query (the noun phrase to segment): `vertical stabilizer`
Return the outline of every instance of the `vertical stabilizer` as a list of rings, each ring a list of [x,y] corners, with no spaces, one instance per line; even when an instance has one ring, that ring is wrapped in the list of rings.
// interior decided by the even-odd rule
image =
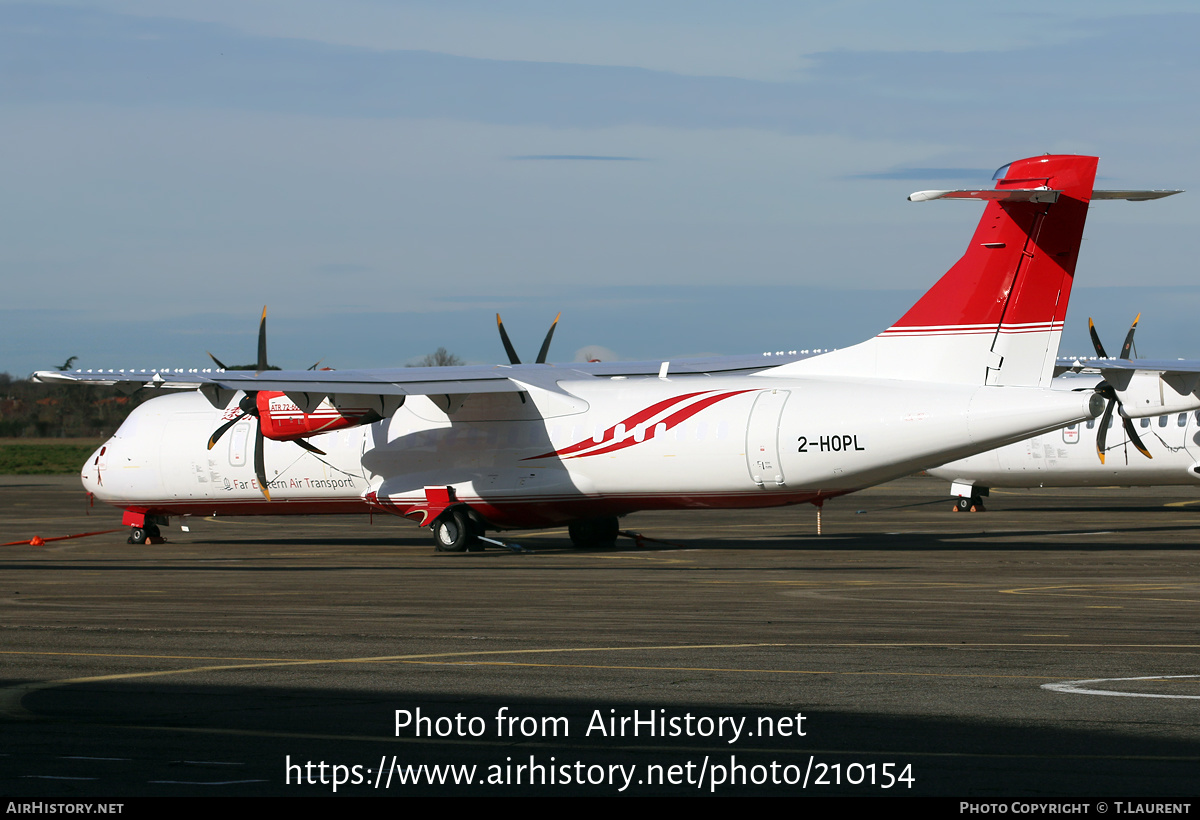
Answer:
[[[858,345],[777,368],[768,373],[782,375],[835,375],[989,385],[1046,386],[1051,380],[1097,166],[1097,158],[1071,155],[1048,155],[1015,161],[997,171],[995,189],[972,191],[930,191],[912,195],[913,200],[949,198],[985,200],[985,210],[965,255],[906,313],[882,334]]]

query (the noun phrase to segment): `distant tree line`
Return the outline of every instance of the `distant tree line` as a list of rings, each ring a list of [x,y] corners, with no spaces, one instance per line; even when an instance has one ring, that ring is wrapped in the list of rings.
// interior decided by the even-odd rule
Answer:
[[[154,390],[141,390],[131,396],[124,395],[114,387],[95,387],[83,385],[44,385],[21,379],[15,379],[9,374],[0,372],[0,437],[34,437],[38,438],[107,437],[115,431],[134,407],[156,394]]]

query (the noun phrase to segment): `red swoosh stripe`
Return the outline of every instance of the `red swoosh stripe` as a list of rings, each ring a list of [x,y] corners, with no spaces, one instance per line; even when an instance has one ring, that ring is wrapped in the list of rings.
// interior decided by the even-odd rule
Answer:
[[[531,460],[559,456],[578,458],[614,452],[654,438],[661,424],[665,432],[690,418],[713,404],[736,395],[754,391],[748,390],[738,390],[711,395],[675,412],[652,427],[647,428],[645,437],[640,441],[633,436],[637,425],[668,409],[701,395],[706,391],[687,394],[659,402],[631,416],[606,430],[601,441],[597,443],[592,437],[559,450],[524,459]],[[616,428],[625,425],[627,437],[619,441],[614,441]],[[604,444],[612,441],[608,446],[586,453],[581,451]]]
[[[700,395],[708,391],[701,391],[674,397],[661,401],[639,412],[612,426],[605,431],[601,440],[597,442],[592,437],[565,448],[522,460],[531,460],[571,454],[610,441],[614,438],[617,426],[624,424],[627,431],[633,429],[638,424],[672,406]]]

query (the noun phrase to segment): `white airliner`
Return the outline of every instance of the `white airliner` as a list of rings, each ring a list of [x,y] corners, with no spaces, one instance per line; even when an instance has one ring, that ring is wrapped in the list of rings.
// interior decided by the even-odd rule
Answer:
[[[1200,486],[1200,413],[1197,393],[1200,382],[1200,361],[1123,359],[1095,359],[1071,362],[1060,360],[1060,367],[1100,373],[1092,376],[1067,374],[1055,380],[1055,387],[1064,390],[1104,390],[1110,379],[1118,385],[1130,381],[1109,403],[1104,416],[949,463],[926,472],[949,481],[957,511],[981,511],[990,488],[1191,485]],[[1128,354],[1128,339],[1123,354]]]
[[[487,530],[567,525],[577,546],[610,545],[618,533],[617,516],[648,509],[769,507],[825,500],[922,469],[1097,417],[1106,405],[1100,393],[1049,390],[1089,202],[1101,198],[1148,199],[1170,192],[1092,191],[1097,162],[1094,157],[1046,155],[1013,162],[998,171],[994,190],[919,192],[910,199],[982,199],[985,211],[965,254],[904,316],[877,336],[850,348],[816,355],[798,351],[753,357],[670,362],[322,371],[268,371],[261,351],[260,372],[216,370],[40,372],[40,380],[199,388],[143,403],[82,470],[84,486],[98,499],[121,508],[135,540],[154,535],[170,516],[392,512],[431,527],[439,550],[472,548]]]

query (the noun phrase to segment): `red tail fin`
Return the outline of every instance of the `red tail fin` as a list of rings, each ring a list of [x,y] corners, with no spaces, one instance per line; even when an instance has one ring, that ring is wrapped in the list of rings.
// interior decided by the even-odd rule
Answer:
[[[967,252],[899,321],[875,338],[853,347],[782,367],[783,371],[997,385],[1046,385],[1051,379],[1098,162],[1094,157],[1049,155],[1016,161],[998,171],[995,190],[921,192],[912,199],[958,198],[988,201]]]

